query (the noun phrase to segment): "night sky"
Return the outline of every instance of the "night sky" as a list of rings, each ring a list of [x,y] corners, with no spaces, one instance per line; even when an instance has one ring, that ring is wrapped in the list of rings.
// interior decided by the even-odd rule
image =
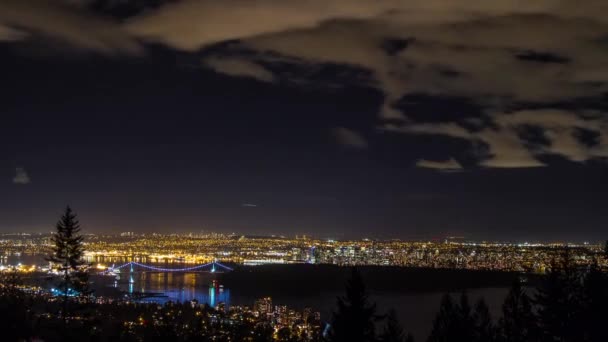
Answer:
[[[344,238],[356,237],[424,239],[460,236],[480,240],[547,241],[596,241],[608,237],[608,5],[605,0],[568,1],[396,0],[222,0],[102,0],[0,0],[0,232],[49,232],[66,204],[73,206],[87,232],[234,232],[242,234],[311,234],[321,237]]]

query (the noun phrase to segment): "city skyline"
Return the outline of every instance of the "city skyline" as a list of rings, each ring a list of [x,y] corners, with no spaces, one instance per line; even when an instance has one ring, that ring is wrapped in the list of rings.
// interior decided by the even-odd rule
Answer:
[[[426,242],[437,243],[484,244],[497,244],[529,246],[543,245],[548,246],[597,246],[604,247],[607,239],[587,239],[581,238],[569,240],[547,238],[534,240],[510,239],[493,239],[475,238],[464,236],[423,236],[404,238],[375,236],[371,235],[363,236],[337,236],[306,234],[254,234],[234,232],[218,232],[201,230],[199,231],[173,231],[168,233],[160,231],[137,232],[133,231],[120,232],[116,231],[90,232],[85,231],[83,236],[96,238],[101,237],[105,238],[120,237],[136,238],[155,237],[177,237],[198,239],[219,237],[228,238],[269,239],[337,242],[391,242],[422,243]],[[50,237],[53,231],[42,231],[16,232],[8,232],[0,233],[0,237],[10,238],[17,237],[31,238]]]
[[[338,238],[391,238],[410,239],[455,236],[494,241],[604,241],[608,223],[608,213],[605,209],[608,169],[608,23],[602,15],[608,8],[603,0],[574,4],[561,1],[474,1],[315,0],[306,2],[260,1],[131,1],[91,0],[54,2],[7,0],[0,2],[0,61],[3,83],[0,99],[0,233],[50,231],[65,206],[72,205],[82,220],[84,233],[210,231],[251,235],[305,234]]]

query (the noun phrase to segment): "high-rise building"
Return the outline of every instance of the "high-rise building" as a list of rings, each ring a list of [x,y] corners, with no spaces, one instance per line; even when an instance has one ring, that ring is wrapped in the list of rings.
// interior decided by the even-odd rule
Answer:
[[[282,324],[287,324],[288,322],[288,310],[287,306],[283,305],[281,306],[275,306],[275,315],[277,323]]]
[[[260,316],[265,316],[269,313],[272,313],[272,301],[271,297],[266,297],[257,300],[254,305],[254,310],[257,311]]]

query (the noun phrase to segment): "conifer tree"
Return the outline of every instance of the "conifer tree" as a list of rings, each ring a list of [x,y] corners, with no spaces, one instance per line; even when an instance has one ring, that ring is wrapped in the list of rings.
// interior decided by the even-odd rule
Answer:
[[[450,294],[445,294],[442,298],[440,305],[439,311],[434,320],[432,330],[427,342],[448,342],[452,340],[448,337],[455,334],[458,322],[456,309],[456,305],[454,303]]]
[[[408,342],[413,341],[413,336],[410,334],[405,334],[404,330],[400,324],[397,317],[396,311],[394,309],[390,309],[386,317],[386,323],[383,331],[380,337],[380,342]]]
[[[473,341],[482,342],[488,342],[495,341],[496,336],[496,332],[489,309],[486,303],[482,298],[476,304],[474,310],[473,316],[474,324],[474,337]]]
[[[464,291],[460,296],[459,303],[455,303],[450,295],[446,294],[441,301],[439,312],[435,318],[428,342],[468,342],[477,341],[477,336],[481,335],[481,330],[485,330],[489,335],[493,328],[489,312],[485,303],[480,304],[476,306],[474,315],[469,302],[469,298]],[[477,322],[483,322],[483,324]]]
[[[371,342],[376,340],[375,331],[375,324],[378,319],[376,312],[376,305],[370,303],[365,285],[361,276],[357,268],[353,268],[351,276],[346,285],[346,295],[338,298],[337,305],[337,310],[333,315],[331,329],[329,332],[329,340],[333,342]]]
[[[502,317],[499,322],[499,329],[502,340],[506,342],[530,342],[534,340],[536,335],[536,319],[533,312],[531,299],[524,290],[521,285],[521,281],[517,278],[514,282],[502,306]]]
[[[472,311],[467,293],[463,291],[460,297],[460,304],[457,311],[457,318],[458,336],[462,336],[462,339],[472,340],[474,333],[475,326],[474,319],[472,315]]]
[[[63,298],[63,316],[66,317],[67,313],[69,297],[74,296],[86,297],[89,293],[88,286],[88,274],[86,268],[86,262],[82,259],[84,252],[83,241],[84,237],[80,234],[80,225],[69,205],[56,225],[56,232],[52,235],[53,251],[48,260],[58,266],[62,277],[58,287]]]
[[[581,316],[582,302],[581,294],[582,292],[579,274],[574,266],[569,248],[565,248],[561,256],[561,260],[552,262],[551,270],[544,276],[536,292],[534,301],[537,307],[537,318],[541,341],[577,342],[582,341]]]
[[[584,324],[584,328],[586,341],[593,342],[608,341],[608,330],[606,326],[608,315],[608,275],[601,270],[597,260],[594,261],[585,277],[584,283],[582,303],[583,309],[581,320]]]

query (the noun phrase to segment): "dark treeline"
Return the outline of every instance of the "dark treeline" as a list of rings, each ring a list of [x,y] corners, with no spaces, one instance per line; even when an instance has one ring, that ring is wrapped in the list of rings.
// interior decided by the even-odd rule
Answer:
[[[543,276],[535,288],[524,288],[519,280],[514,282],[502,306],[502,315],[496,319],[492,318],[488,307],[483,299],[471,304],[466,292],[455,295],[448,293],[442,299],[427,342],[608,342],[608,274],[600,268],[598,259],[587,269],[574,268],[569,248],[565,248],[560,259],[554,261],[550,270]],[[338,309],[334,314],[328,340],[337,342],[356,341],[366,342],[379,341],[413,341],[411,335],[405,334],[393,311],[384,316],[378,316],[374,305],[369,302],[359,273],[354,269],[352,278],[347,285],[346,297],[338,299]],[[384,321],[385,328],[379,332],[375,331],[379,321]]]
[[[242,310],[236,315],[212,308],[188,303],[147,304],[117,301],[112,303],[96,303],[87,286],[86,265],[81,261],[82,241],[75,215],[68,208],[56,227],[57,231],[53,238],[54,250],[49,259],[57,264],[62,275],[57,285],[59,292],[54,294],[24,290],[18,272],[3,272],[0,284],[0,328],[2,341],[258,341],[279,341],[288,342],[311,341],[344,342],[413,342],[413,337],[408,332],[407,322],[402,326],[394,310],[379,312],[370,298],[360,270],[353,268],[347,281],[344,295],[338,298],[331,320],[324,328],[312,329],[304,333],[295,326],[282,326],[277,332],[269,322],[258,318],[252,311]],[[575,267],[569,248],[565,248],[559,259],[554,260],[549,271],[533,287],[523,287],[519,280],[514,281],[504,301],[500,317],[492,318],[484,299],[471,303],[466,292],[445,294],[426,342],[608,342],[608,273],[601,269],[599,259],[584,269]]]

